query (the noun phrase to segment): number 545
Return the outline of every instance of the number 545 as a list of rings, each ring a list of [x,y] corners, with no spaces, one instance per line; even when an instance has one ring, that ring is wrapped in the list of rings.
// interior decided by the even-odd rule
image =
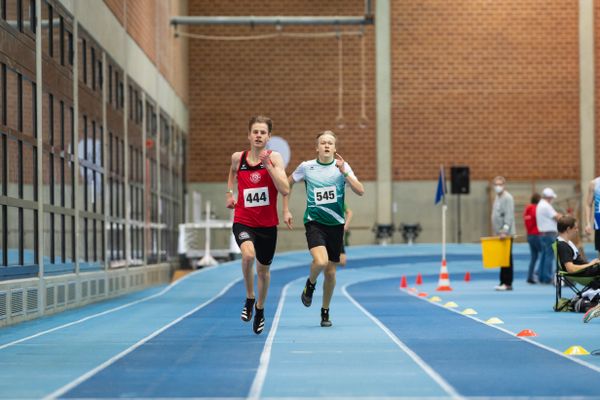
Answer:
[[[322,192],[317,192],[316,195],[316,200],[319,201],[327,200],[331,200],[335,198],[335,194],[334,190],[328,190],[330,191]]]

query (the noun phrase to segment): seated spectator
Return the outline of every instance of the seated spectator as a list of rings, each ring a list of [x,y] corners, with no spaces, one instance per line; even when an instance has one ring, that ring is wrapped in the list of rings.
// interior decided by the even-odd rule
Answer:
[[[559,234],[557,240],[557,252],[560,263],[568,273],[577,273],[581,276],[600,276],[600,261],[597,257],[588,263],[573,242],[577,238],[578,228],[575,217],[568,216],[563,216],[558,219],[557,228]]]

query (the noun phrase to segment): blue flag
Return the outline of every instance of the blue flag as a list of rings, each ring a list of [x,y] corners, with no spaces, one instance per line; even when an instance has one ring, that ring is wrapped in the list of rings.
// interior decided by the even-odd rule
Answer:
[[[444,170],[443,166],[441,166],[439,175],[437,188],[435,198],[435,204],[437,204],[443,199],[444,199],[446,192],[446,186]]]

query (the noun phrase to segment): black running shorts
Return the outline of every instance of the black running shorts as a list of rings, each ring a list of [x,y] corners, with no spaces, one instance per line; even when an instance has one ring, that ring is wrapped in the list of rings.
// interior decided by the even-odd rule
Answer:
[[[600,230],[596,230],[594,231],[595,241],[595,247],[596,251],[600,252]]]
[[[324,225],[314,221],[312,221],[305,224],[307,242],[309,249],[320,246],[325,246],[328,254],[329,262],[338,263],[340,258],[340,254],[343,244],[344,226],[343,224],[332,226]]]
[[[233,223],[232,230],[237,243],[241,248],[241,244],[246,241],[251,241],[254,245],[256,260],[263,265],[270,265],[273,259],[276,247],[277,239],[277,227],[251,227],[238,223]]]

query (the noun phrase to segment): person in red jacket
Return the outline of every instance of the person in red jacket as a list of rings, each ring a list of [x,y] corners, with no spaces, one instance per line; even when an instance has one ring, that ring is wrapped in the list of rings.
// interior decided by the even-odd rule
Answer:
[[[535,271],[535,266],[539,255],[542,249],[541,248],[540,233],[537,226],[536,213],[537,205],[541,197],[538,193],[534,193],[531,198],[531,203],[525,207],[523,215],[524,223],[527,233],[527,239],[529,244],[531,255],[527,278],[527,283],[534,284],[538,282],[534,279]]]
[[[246,292],[246,299],[241,315],[242,321],[249,322],[254,312],[253,331],[259,335],[265,327],[264,306],[270,281],[270,268],[276,248],[278,219],[277,206],[278,192],[286,196],[289,192],[289,184],[287,180],[283,158],[278,152],[265,149],[271,136],[272,128],[272,120],[264,116],[255,116],[250,119],[248,127],[248,139],[250,143],[250,150],[232,153],[226,196],[226,207],[234,210],[233,232],[242,254],[242,269]],[[253,263],[256,259],[258,297],[255,302]],[[236,180],[238,196],[234,196],[234,188]]]

